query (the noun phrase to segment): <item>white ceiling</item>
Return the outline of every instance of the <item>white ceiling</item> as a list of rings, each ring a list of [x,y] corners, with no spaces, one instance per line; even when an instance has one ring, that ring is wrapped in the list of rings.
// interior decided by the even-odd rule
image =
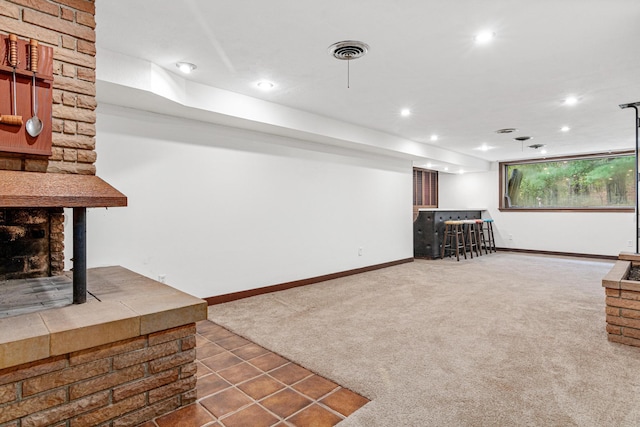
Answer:
[[[148,61],[176,74],[176,61],[190,61],[199,67],[186,79],[196,82],[423,143],[491,161],[543,156],[526,145],[545,144],[548,156],[634,148],[635,140],[633,110],[620,110],[618,104],[640,101],[640,0],[330,0],[314,1],[292,0],[97,0],[97,56],[104,49]],[[347,88],[347,64],[328,55],[328,46],[341,40],[360,40],[370,45],[370,52],[362,58],[350,61],[350,88]],[[496,33],[495,41],[486,45],[474,44],[474,34],[487,29]],[[267,93],[254,86],[263,78],[273,81],[277,86]],[[577,96],[580,103],[571,107],[562,104],[564,97]],[[518,128],[518,133],[501,135],[494,131],[508,127]],[[512,138],[525,135],[535,138],[523,145]],[[401,108],[411,108],[412,116],[400,117]],[[568,133],[559,132],[561,125],[572,127]],[[493,148],[485,152],[477,149],[484,144]],[[431,134],[439,135],[439,141],[430,142]]]

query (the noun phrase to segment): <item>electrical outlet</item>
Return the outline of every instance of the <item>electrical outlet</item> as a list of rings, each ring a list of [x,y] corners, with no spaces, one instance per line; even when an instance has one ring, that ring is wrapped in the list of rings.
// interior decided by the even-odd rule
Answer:
[[[165,274],[161,274],[159,275],[158,276],[158,281],[161,283],[166,283],[166,276]]]
[[[513,236],[514,235],[510,234],[509,233],[508,238],[511,242],[513,240]]]
[[[362,256],[363,254],[363,248],[361,247],[359,247],[358,252],[358,256]]]
[[[632,247],[632,240],[628,240],[627,246],[630,247]]]

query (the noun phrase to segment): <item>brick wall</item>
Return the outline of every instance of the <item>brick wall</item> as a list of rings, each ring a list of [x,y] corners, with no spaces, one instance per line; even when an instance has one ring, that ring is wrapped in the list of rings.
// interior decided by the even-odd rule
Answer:
[[[0,27],[3,33],[15,33],[22,39],[36,38],[42,45],[52,46],[54,53],[53,72],[54,76],[53,89],[52,156],[48,158],[0,153],[0,169],[61,173],[95,174],[94,163],[96,159],[95,144],[96,101],[95,96],[95,3],[91,0],[0,0]]]
[[[53,64],[52,155],[48,157],[0,152],[0,169],[22,171],[56,173],[95,174],[96,153],[95,148],[96,123],[95,74],[96,63],[95,32],[95,0],[0,0],[0,31],[4,34],[14,33],[21,39],[37,39],[39,43],[53,48]],[[51,262],[49,275],[62,275],[64,259],[63,255],[64,245],[63,214],[61,210],[52,210],[51,215],[51,241],[50,256]],[[36,258],[44,254],[34,254]],[[4,260],[9,263],[14,261]]]
[[[138,425],[181,406],[192,403],[196,400],[195,324],[188,325],[61,356],[53,357],[29,364],[0,370],[0,425],[28,427],[63,425],[72,427],[93,425],[132,426]]]
[[[615,342],[640,347],[640,283],[636,283],[632,285],[637,289],[606,289],[606,316],[607,324],[606,328],[609,340]]]
[[[602,280],[602,284],[605,289],[606,313],[606,329],[609,341],[640,347],[640,282],[633,280],[629,280],[629,274],[632,268],[640,268],[640,254],[621,253],[618,260],[614,266]]]

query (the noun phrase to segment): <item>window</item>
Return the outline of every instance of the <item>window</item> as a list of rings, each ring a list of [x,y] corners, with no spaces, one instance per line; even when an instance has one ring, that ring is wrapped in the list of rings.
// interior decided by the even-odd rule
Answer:
[[[413,168],[413,202],[414,208],[427,208],[425,207],[436,208],[438,205],[438,172],[423,169]]]
[[[500,163],[500,181],[501,209],[522,210],[610,210],[633,211],[635,204],[635,157],[632,152],[610,154]]]

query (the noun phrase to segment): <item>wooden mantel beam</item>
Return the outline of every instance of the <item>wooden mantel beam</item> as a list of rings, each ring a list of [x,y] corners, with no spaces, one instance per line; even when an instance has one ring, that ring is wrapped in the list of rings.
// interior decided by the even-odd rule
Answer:
[[[13,171],[2,171],[0,173],[0,207],[8,208],[19,207],[27,208],[36,207],[61,207],[65,208],[84,207],[116,207],[127,206],[127,197],[97,176],[91,175],[44,173]]]

